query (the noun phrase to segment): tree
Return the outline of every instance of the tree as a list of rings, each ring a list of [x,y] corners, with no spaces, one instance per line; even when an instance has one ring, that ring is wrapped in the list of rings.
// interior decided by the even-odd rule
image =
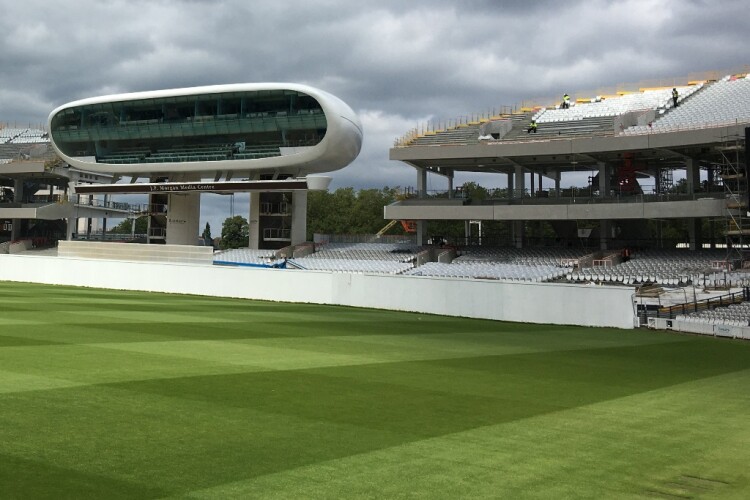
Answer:
[[[222,234],[220,246],[221,249],[230,249],[247,247],[249,243],[249,225],[247,220],[243,217],[238,215],[239,216],[230,217],[225,220],[222,227]]]
[[[399,188],[365,189],[356,192],[352,187],[338,189],[332,192],[322,191],[309,191],[308,196],[307,227],[307,240],[312,240],[314,233],[329,234],[375,234],[388,222],[383,219],[383,207],[395,201]]]
[[[132,234],[132,229],[133,219],[126,219],[121,222],[108,231],[111,233],[118,234]],[[146,234],[148,230],[148,220],[147,216],[143,216],[136,219],[135,226],[135,234]]]
[[[201,236],[204,241],[211,241],[212,239],[210,224],[207,221],[205,227]]]

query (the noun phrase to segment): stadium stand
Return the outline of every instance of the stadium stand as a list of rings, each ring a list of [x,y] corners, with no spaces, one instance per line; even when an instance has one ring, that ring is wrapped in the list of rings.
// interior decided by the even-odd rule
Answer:
[[[672,107],[671,88],[661,88],[659,89],[650,89],[635,93],[627,93],[616,97],[596,98],[591,103],[579,103],[566,109],[542,109],[532,117],[540,124],[545,123],[564,122],[602,117],[612,117],[631,112],[652,109]],[[702,88],[702,84],[676,87],[680,96],[679,103]]]
[[[713,282],[718,278],[715,274],[717,267],[725,265],[726,250],[704,250],[692,252],[676,250],[642,250],[634,253],[630,260],[613,266],[598,266],[579,269],[568,273],[567,277],[570,281],[577,282],[581,281],[626,284],[624,285],[651,283],[675,286]]]
[[[48,135],[44,130],[33,128],[16,128],[6,127],[4,128],[0,128],[0,144],[32,144],[45,143],[49,142]]]
[[[393,274],[401,274],[408,270],[413,268],[412,262],[385,261],[369,259],[335,258],[327,258],[308,256],[294,259],[294,264],[301,268],[309,270],[317,270],[339,272],[368,273]]]
[[[565,275],[566,269],[560,266],[546,265],[528,265],[493,262],[483,262],[477,261],[459,262],[449,263],[430,262],[406,272],[405,275],[463,278],[473,278],[531,282],[539,282],[557,279]]]
[[[221,262],[243,264],[267,264],[276,258],[276,250],[256,250],[245,248],[243,248],[219,251],[214,254],[214,262]]]
[[[699,323],[715,325],[718,324],[730,326],[750,326],[750,302],[744,302],[737,304],[732,304],[726,307],[722,307],[698,312],[689,314],[679,314],[674,318],[677,320],[692,323]]]
[[[640,125],[627,128],[622,133],[626,135],[633,135],[656,132],[666,132],[732,124],[738,121],[750,119],[750,75],[739,78],[729,75],[714,83],[707,85],[703,91],[695,95],[688,105],[680,106],[665,113],[649,125]]]
[[[311,270],[325,270],[337,272],[376,273],[389,274],[401,274],[411,269],[416,265],[417,257],[424,248],[415,245],[402,243],[327,243],[318,247],[315,252],[307,256],[293,259],[292,262],[295,267]]]

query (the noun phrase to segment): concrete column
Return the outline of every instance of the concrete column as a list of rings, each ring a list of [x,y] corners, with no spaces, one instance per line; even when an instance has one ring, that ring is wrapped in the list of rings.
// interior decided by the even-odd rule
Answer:
[[[610,195],[611,183],[610,181],[611,177],[611,170],[610,165],[605,162],[598,162],[599,176],[599,197],[606,197]]]
[[[418,197],[421,199],[426,198],[427,173],[426,169],[418,168],[417,171],[417,185]],[[426,221],[422,220],[418,220],[416,223],[416,245],[424,245],[426,229]]]
[[[700,172],[699,165],[697,161],[693,159],[687,159],[685,164],[686,166],[686,181],[688,193],[691,194],[695,193],[696,189],[698,189],[700,185]]]
[[[22,203],[23,197],[24,196],[23,181],[22,179],[16,179],[14,182],[14,203]],[[12,219],[11,241],[14,241],[20,239],[21,233],[21,219]]]
[[[525,221],[513,221],[513,235],[514,243],[515,247],[520,249],[524,247],[525,231]]]
[[[554,177],[555,184],[556,196],[560,197],[561,177],[561,173],[557,171],[555,178]]]
[[[507,172],[507,183],[508,195],[511,199],[515,197],[514,194],[514,174],[513,172],[509,172],[508,174]]]
[[[600,240],[600,250],[606,250],[609,248],[609,244],[611,237],[611,231],[612,225],[610,220],[606,219],[602,219],[600,222],[600,228],[599,232]]]
[[[514,198],[520,198],[524,197],[525,189],[525,177],[524,170],[522,166],[517,165],[515,168],[514,185]]]
[[[292,191],[292,217],[291,240],[291,245],[297,245],[306,241],[307,200],[307,191]]]
[[[533,198],[535,195],[535,177],[533,172],[529,172],[530,188],[530,194]]]
[[[200,234],[199,224],[200,222],[200,193],[170,193],[168,199],[168,211],[166,237],[166,244],[187,245],[196,245]]]
[[[106,240],[107,224],[107,217],[105,216],[102,221],[102,229],[101,227],[102,235],[102,240]],[[108,209],[109,196],[105,194],[104,197],[104,207]]]
[[[543,177],[542,173],[539,173],[538,176],[538,186],[537,188],[538,192],[544,191],[543,190]]]
[[[693,251],[702,248],[702,228],[701,219],[697,218],[690,218],[687,220],[689,243],[689,248]]]
[[[249,249],[259,249],[260,239],[260,226],[259,222],[260,214],[260,192],[249,192],[249,212],[248,216],[249,226]]]
[[[454,192],[453,194],[454,186],[454,173],[452,170],[447,172],[446,177],[447,175],[448,185],[448,198],[453,200],[454,196]]]
[[[75,231],[77,227],[77,219],[73,217],[67,218],[66,231],[66,241],[72,241]],[[133,226],[135,225],[135,221],[133,221]]]

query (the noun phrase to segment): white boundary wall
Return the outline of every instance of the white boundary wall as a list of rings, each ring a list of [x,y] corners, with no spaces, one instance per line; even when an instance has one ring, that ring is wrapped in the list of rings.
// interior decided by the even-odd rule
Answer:
[[[654,318],[648,318],[648,327],[653,329],[670,330],[691,333],[696,333],[705,335],[726,337],[750,340],[750,326],[736,326],[721,324],[714,324],[707,322],[692,322],[674,319]]]
[[[191,265],[174,263],[132,262],[21,255],[0,255],[0,280],[127,290],[189,294],[289,302],[328,304],[439,314],[443,315],[520,322],[614,327],[628,329],[634,328],[633,289],[625,287],[538,283],[511,283],[489,280],[337,273],[314,271]]]

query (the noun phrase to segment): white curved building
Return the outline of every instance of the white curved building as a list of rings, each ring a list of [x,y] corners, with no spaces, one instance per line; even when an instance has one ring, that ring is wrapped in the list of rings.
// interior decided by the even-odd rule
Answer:
[[[200,212],[200,193],[250,191],[250,247],[263,249],[278,248],[304,241],[306,234],[306,189],[326,189],[330,178],[306,176],[341,169],[353,161],[361,149],[363,134],[360,120],[348,105],[329,93],[304,85],[289,83],[245,83],[129,93],[81,99],[58,107],[48,116],[51,144],[62,159],[72,166],[86,171],[118,177],[147,178],[149,183],[74,186],[76,194],[149,193],[149,207],[167,207],[158,213],[149,214],[149,242],[191,244],[197,239]]]
[[[115,174],[149,176],[177,173],[194,173],[212,175],[216,172],[248,172],[292,175],[296,177],[344,168],[358,156],[362,142],[362,127],[359,119],[348,105],[329,93],[304,85],[289,83],[247,83],[140,92],[96,97],[75,101],[56,108],[49,116],[49,130],[54,149],[69,165],[92,171]]]

